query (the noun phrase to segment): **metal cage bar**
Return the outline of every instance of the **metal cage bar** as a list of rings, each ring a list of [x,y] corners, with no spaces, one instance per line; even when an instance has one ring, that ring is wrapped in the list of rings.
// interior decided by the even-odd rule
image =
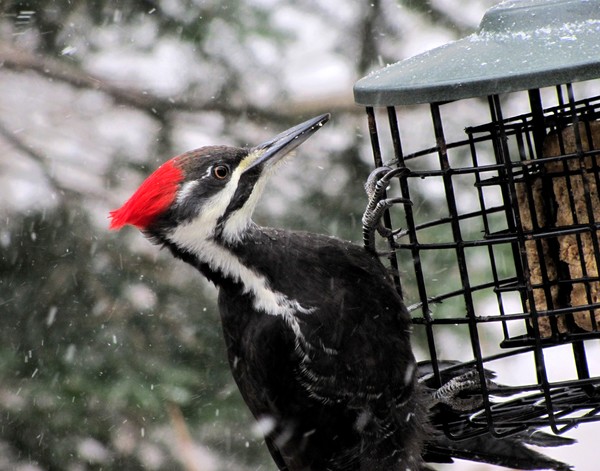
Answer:
[[[388,165],[407,168],[387,190],[405,199],[419,197],[419,184],[424,181],[441,182],[445,196],[443,212],[436,218],[424,218],[415,207],[406,204],[399,214],[393,207],[384,214],[384,226],[394,230],[392,222],[404,219],[403,238],[387,237],[392,268],[399,292],[410,302],[416,296],[412,320],[423,335],[435,381],[441,385],[440,329],[453,326],[465,329],[470,341],[470,359],[460,365],[470,365],[477,370],[482,381],[483,404],[478,411],[455,418],[444,425],[444,431],[452,439],[462,439],[488,431],[497,436],[507,436],[532,426],[549,425],[555,434],[562,433],[582,422],[600,420],[600,378],[594,376],[590,368],[587,340],[599,338],[600,294],[596,295],[592,285],[597,282],[600,290],[600,217],[594,217],[594,205],[600,191],[600,142],[594,142],[593,121],[600,121],[600,96],[576,100],[571,84],[555,86],[556,105],[544,106],[545,95],[536,89],[527,91],[528,112],[504,118],[502,99],[497,95],[488,96],[489,122],[466,127],[463,135],[446,136],[442,110],[453,103],[429,103],[433,141],[409,153],[404,152],[398,110],[392,106],[384,107],[389,127],[391,151],[381,142],[374,107],[367,108],[371,141],[376,166]],[[497,362],[530,357],[536,378],[503,388],[516,396],[497,403],[493,398],[499,391],[485,386],[485,372]],[[431,283],[428,262],[436,252],[446,254],[461,284],[443,291]],[[575,373],[566,380],[550,377],[547,351],[560,344],[571,350]],[[580,275],[572,275],[559,253],[566,238],[575,241],[572,249],[581,262]],[[497,351],[484,352],[480,331],[490,325],[499,325]],[[557,223],[558,204],[553,193],[559,186],[565,193],[560,204],[576,210],[571,224]],[[484,278],[475,277],[469,264],[473,257],[470,251],[483,256],[488,270]],[[460,312],[435,315],[442,301],[460,300]],[[495,313],[482,312],[475,302],[476,295],[495,300]],[[471,192],[475,206],[467,210],[458,204],[457,195],[462,191]],[[585,304],[573,304],[568,297],[575,287],[582,290]],[[574,320],[576,316],[584,316],[591,329],[583,331]],[[549,139],[556,141],[559,151],[556,155],[547,152]],[[482,228],[479,235],[464,231],[470,224]],[[566,140],[565,129],[574,135],[574,150]],[[586,265],[582,260],[591,252],[595,263]],[[555,260],[549,265],[544,261],[548,256]],[[429,237],[432,231],[439,236],[439,240]],[[493,158],[481,158],[481,151]],[[401,285],[400,267],[405,286]]]

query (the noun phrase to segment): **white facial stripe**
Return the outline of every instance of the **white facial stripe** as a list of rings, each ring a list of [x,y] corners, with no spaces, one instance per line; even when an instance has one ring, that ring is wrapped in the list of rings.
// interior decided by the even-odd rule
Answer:
[[[212,165],[200,178],[201,179],[186,182],[182,185],[177,194],[176,202],[179,204],[183,201],[188,198],[195,188],[200,182],[200,181],[205,179],[211,177],[213,169]]]
[[[273,290],[265,277],[244,265],[240,261],[231,251],[214,241],[214,229],[226,210],[235,193],[242,173],[260,154],[254,153],[247,157],[233,172],[229,181],[222,190],[204,203],[201,213],[189,223],[177,226],[167,237],[174,244],[194,254],[198,260],[208,265],[210,269],[241,284],[244,292],[252,296],[254,308],[268,314],[282,316],[295,334],[297,341],[303,339],[299,324],[295,315],[299,313],[309,314],[314,309],[303,307],[298,301],[290,299],[282,293]],[[223,228],[222,237],[229,242],[240,241],[251,222],[252,214],[268,178],[274,168],[269,168],[261,175],[248,199],[243,206],[228,217]],[[186,182],[179,191],[177,199],[182,200],[190,194],[200,181]],[[211,174],[207,173],[203,178]]]
[[[255,150],[247,155],[246,157],[242,159],[237,168],[239,170],[242,172],[244,171],[261,156],[264,152],[265,151],[257,151]]]
[[[286,160],[288,156],[275,164],[264,168],[249,197],[242,207],[236,210],[228,216],[221,230],[220,236],[227,242],[232,243],[241,241],[243,235],[252,222],[252,215],[269,177],[281,161]],[[230,202],[234,195],[243,172],[265,152],[254,151],[243,159],[233,172],[229,181],[221,191],[204,203],[202,213],[198,215],[199,222],[198,227],[214,228],[219,220],[225,213]],[[183,183],[176,196],[177,204],[184,202],[195,189],[202,179],[211,177],[213,167],[210,167],[200,179]],[[207,231],[203,230],[202,235]]]
[[[215,228],[219,219],[223,216],[236,190],[243,170],[257,157],[249,158],[247,157],[233,172],[229,181],[222,190],[205,202],[201,212],[194,222],[197,229],[204,228],[198,235],[207,238],[213,234],[207,234],[207,230]],[[261,176],[249,198],[242,208],[238,209],[229,216],[223,228],[222,237],[229,242],[239,241],[251,222],[252,215],[266,182],[265,176]],[[178,205],[186,200],[202,180],[211,176],[212,166],[200,179],[186,182],[182,185],[177,194],[176,201]]]
[[[184,183],[178,191],[176,199],[176,203],[179,204],[187,199],[193,191],[195,187],[200,183],[197,179],[193,181],[189,181]]]
[[[229,182],[224,186],[222,190],[208,199],[204,204],[201,212],[191,223],[178,228],[178,229],[185,228],[190,226],[194,228],[195,237],[189,240],[192,243],[194,239],[208,239],[212,238],[214,229],[217,225],[218,221],[225,212],[229,203],[236,191],[241,173],[237,168],[232,174]],[[186,188],[187,182],[180,191],[182,193],[187,190],[191,191],[193,188],[192,183],[199,184],[199,180],[193,182],[189,182],[190,187]],[[211,171],[210,168],[205,176],[200,179],[207,177]],[[187,245],[180,246],[187,248]]]
[[[222,232],[222,236],[226,241],[230,243],[241,240],[244,233],[251,223],[253,214],[259,199],[264,189],[267,179],[265,176],[261,176],[254,186],[253,190],[248,199],[241,208],[230,214],[226,221]]]
[[[237,210],[229,216],[223,228],[222,237],[229,242],[233,242],[240,241],[244,233],[251,223],[253,214],[259,200],[264,190],[266,183],[277,167],[294,155],[294,150],[287,155],[279,160],[275,163],[264,168],[258,180],[255,184],[252,192],[248,199],[241,208]],[[254,152],[247,157],[239,166],[245,168],[262,155],[262,152]]]

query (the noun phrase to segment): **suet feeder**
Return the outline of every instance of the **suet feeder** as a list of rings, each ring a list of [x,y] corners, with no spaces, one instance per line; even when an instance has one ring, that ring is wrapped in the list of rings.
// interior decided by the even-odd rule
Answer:
[[[483,405],[478,411],[450,416],[443,428],[449,437],[459,439],[488,431],[500,437],[533,427],[548,426],[558,435],[581,423],[600,420],[600,97],[600,0],[524,0],[504,2],[486,12],[475,34],[379,70],[355,83],[355,101],[366,108],[375,166],[405,167],[392,181],[387,193],[413,202],[393,205],[384,216],[384,224],[397,233],[386,238],[397,285],[407,304],[412,304],[416,338],[421,338],[436,381],[441,384],[440,371],[449,364],[442,361],[459,352],[460,367],[471,365],[478,371],[482,383]],[[499,371],[498,382],[504,384],[501,393],[484,381],[485,369]]]

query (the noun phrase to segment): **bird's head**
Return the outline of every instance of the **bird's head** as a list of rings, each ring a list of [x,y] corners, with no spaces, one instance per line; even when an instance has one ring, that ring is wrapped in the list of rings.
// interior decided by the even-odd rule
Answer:
[[[126,225],[134,225],[156,242],[188,245],[204,241],[221,239],[225,242],[240,241],[251,222],[251,218],[258,199],[270,174],[284,158],[328,121],[330,114],[324,114],[300,124],[253,148],[241,148],[222,146],[210,146],[194,150],[173,158],[162,165],[144,181],[127,202],[120,208],[111,212],[110,229],[118,229]]]

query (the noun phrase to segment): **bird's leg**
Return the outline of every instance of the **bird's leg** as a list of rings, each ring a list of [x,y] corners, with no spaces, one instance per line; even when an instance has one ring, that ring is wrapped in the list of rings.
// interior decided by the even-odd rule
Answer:
[[[376,169],[369,175],[365,184],[365,189],[368,199],[368,203],[362,218],[363,232],[363,240],[365,248],[370,251],[375,253],[375,231],[378,231],[381,236],[386,237],[395,236],[402,233],[402,231],[394,231],[383,226],[381,219],[385,210],[397,203],[411,203],[405,198],[386,198],[386,189],[391,179],[399,174],[408,171],[404,168],[392,168],[383,166]]]
[[[480,392],[481,384],[478,372],[473,370],[451,379],[432,393],[433,405],[440,403],[446,404],[454,410],[459,411],[469,411],[479,408],[484,403]],[[486,377],[486,384],[488,387],[497,386],[490,378]],[[465,397],[458,397],[462,392],[473,393]]]

